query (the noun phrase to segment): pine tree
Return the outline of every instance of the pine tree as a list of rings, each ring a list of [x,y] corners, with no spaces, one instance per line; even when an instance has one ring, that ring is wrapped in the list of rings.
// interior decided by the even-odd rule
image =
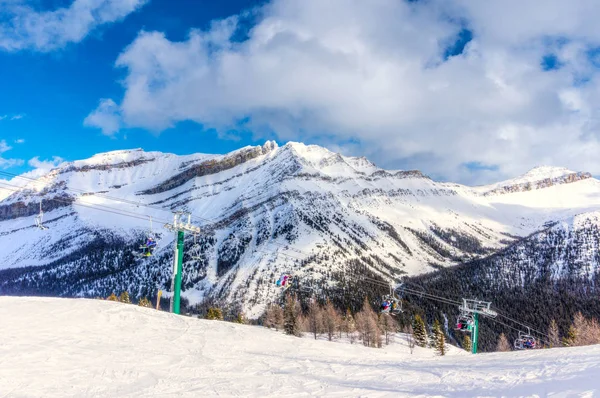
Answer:
[[[115,293],[113,291],[110,296],[106,299],[109,301],[119,301]]]
[[[152,303],[145,297],[141,299],[140,299],[138,303],[138,305],[143,307],[152,308]]]
[[[571,325],[568,330],[567,334],[563,337],[562,342],[563,345],[568,347],[569,346],[574,346],[577,336],[577,332],[573,325]]]
[[[302,333],[300,329],[300,307],[298,302],[295,296],[289,295],[288,296],[285,303],[284,310],[284,325],[283,327],[286,334],[300,337]]]
[[[499,337],[496,349],[496,351],[503,352],[507,352],[511,350],[511,346],[506,337],[504,333],[501,333]]]
[[[471,338],[467,333],[464,337],[462,347],[463,345],[464,350],[471,352],[472,348],[472,342]]]
[[[130,298],[128,293],[129,292],[125,291],[120,294],[118,302],[130,304],[131,304]]]
[[[552,319],[548,329],[548,333],[549,341],[550,348],[558,347],[561,345],[560,340],[559,332],[557,322],[553,319]]]
[[[206,319],[211,320],[223,320],[223,316],[222,311],[220,308],[214,307],[210,307],[207,312]]]
[[[435,319],[433,328],[434,338],[434,348],[438,355],[444,356],[446,352],[446,348],[445,343],[446,345],[445,337],[444,333],[438,320]]]
[[[245,315],[243,312],[239,312],[236,317],[235,321],[233,322],[240,324],[246,324],[247,322]]]
[[[426,328],[425,323],[421,317],[421,316],[417,314],[414,319],[413,324],[413,334],[416,345],[420,347],[427,347],[428,340]]]

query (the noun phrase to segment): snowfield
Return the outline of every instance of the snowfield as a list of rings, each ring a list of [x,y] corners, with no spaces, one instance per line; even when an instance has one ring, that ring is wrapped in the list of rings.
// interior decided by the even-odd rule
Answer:
[[[288,336],[264,328],[190,318],[125,304],[95,300],[16,297],[0,297],[0,318],[2,322],[2,338],[0,342],[0,397],[181,397],[234,396],[274,397],[309,396],[348,397],[404,397],[433,396],[454,397],[485,396],[600,397],[600,346],[492,354],[469,355],[457,349],[451,349],[448,356],[441,358],[434,355],[432,350],[417,348],[412,356],[401,338],[397,337],[395,344],[381,349]]]

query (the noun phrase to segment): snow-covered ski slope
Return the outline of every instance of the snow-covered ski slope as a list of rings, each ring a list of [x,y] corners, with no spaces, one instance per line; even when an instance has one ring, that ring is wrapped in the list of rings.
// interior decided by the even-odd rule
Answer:
[[[0,318],[2,322],[2,338],[0,342],[0,397],[214,397],[293,397],[312,396],[335,397],[518,397],[597,397],[600,393],[600,346],[520,352],[471,355],[453,348],[446,357],[436,357],[432,350],[417,348],[412,355],[401,339],[382,349],[367,348],[363,346],[291,337],[264,328],[190,318],[125,304],[93,300],[16,297],[0,297]]]
[[[106,296],[112,292],[127,290],[135,297],[155,295],[157,290],[169,285],[173,237],[162,225],[172,221],[172,210],[189,210],[204,232],[198,238],[199,250],[190,250],[194,239],[188,235],[184,265],[184,294],[193,304],[208,296],[228,302],[240,302],[249,316],[259,316],[266,303],[279,295],[271,282],[274,276],[288,271],[303,279],[319,280],[323,285],[336,285],[332,275],[363,267],[388,279],[419,274],[491,254],[547,225],[600,211],[600,182],[589,174],[556,167],[539,167],[522,176],[492,185],[475,187],[433,181],[418,171],[383,170],[364,158],[346,157],[319,146],[290,143],[280,146],[270,141],[261,146],[243,148],[225,155],[196,154],[184,156],[139,150],[115,151],[97,155],[89,159],[65,163],[35,181],[18,178],[0,184],[0,294],[47,294],[73,296]],[[140,260],[130,253],[138,249],[150,227],[149,217],[154,218],[153,231],[159,238],[156,257]],[[45,223],[50,229],[43,232],[34,226],[41,200],[44,208]]]

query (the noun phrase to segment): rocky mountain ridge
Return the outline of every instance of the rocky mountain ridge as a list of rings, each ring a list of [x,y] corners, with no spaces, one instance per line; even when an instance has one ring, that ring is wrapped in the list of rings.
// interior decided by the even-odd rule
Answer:
[[[261,146],[247,147],[222,156],[201,154],[182,156],[137,150],[108,152],[82,161],[65,163],[36,181],[13,180],[0,188],[0,294],[47,294],[73,296],[104,296],[113,291],[128,290],[134,297],[155,295],[158,289],[169,289],[173,236],[161,227],[172,220],[173,210],[189,211],[203,232],[198,236],[187,236],[184,263],[184,294],[192,303],[210,298],[239,305],[251,316],[258,315],[266,303],[282,294],[272,283],[281,272],[293,273],[306,286],[319,286],[320,291],[333,290],[351,275],[369,274],[389,281],[488,257],[550,224],[600,209],[600,182],[586,174],[555,169],[539,170],[510,181],[480,188],[433,181],[418,171],[386,171],[364,158],[347,157],[318,146],[293,143],[279,146],[273,141]],[[160,238],[154,257],[142,260],[133,254],[149,232]],[[47,231],[38,230],[33,222],[42,200]]]

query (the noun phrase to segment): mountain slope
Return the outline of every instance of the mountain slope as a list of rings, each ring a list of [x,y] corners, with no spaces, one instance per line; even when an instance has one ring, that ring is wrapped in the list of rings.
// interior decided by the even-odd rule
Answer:
[[[542,394],[561,396],[594,396],[600,392],[597,376],[600,371],[600,346],[478,355],[472,356],[450,346],[448,356],[435,358],[433,350],[416,347],[412,355],[400,335],[392,344],[381,349],[368,348],[360,345],[292,337],[265,328],[183,317],[136,306],[104,301],[16,297],[0,297],[0,317],[3,321],[3,342],[0,346],[0,357],[11,361],[0,367],[0,391],[9,396],[36,397],[97,397],[116,396],[139,397],[255,396],[259,397],[308,396],[346,397],[355,396],[394,397],[435,396],[532,396]],[[36,347],[30,351],[22,347]]]
[[[137,150],[109,152],[81,161],[65,163],[36,181],[16,179],[0,187],[0,271],[0,294],[47,294],[69,296],[105,296],[114,291],[128,290],[134,297],[155,296],[157,289],[169,289],[173,236],[161,226],[172,221],[172,210],[190,211],[204,232],[197,237],[187,236],[183,280],[184,295],[193,303],[208,297],[240,306],[252,316],[260,315],[265,303],[281,294],[272,283],[281,272],[293,272],[304,285],[333,290],[344,287],[340,281],[366,274],[387,279],[419,274],[488,256],[551,223],[600,208],[600,182],[581,172],[575,176],[569,171],[540,170],[499,186],[473,188],[455,184],[435,182],[417,171],[386,171],[363,158],[344,157],[319,146],[290,143],[280,147],[272,141],[262,146],[244,148],[225,155],[198,155],[180,156]],[[133,255],[151,227],[160,241],[154,257],[142,260]],[[42,200],[48,231],[37,230],[34,220]],[[534,183],[524,190],[523,183]]]
[[[588,318],[600,318],[600,249],[600,211],[580,214],[553,224],[514,243],[492,255],[434,273],[415,277],[409,280],[427,291],[443,292],[444,297],[459,301],[463,298],[475,298],[492,302],[493,306],[508,317],[501,319],[505,326],[482,321],[481,346],[483,350],[494,351],[500,334],[504,333],[510,339],[516,338],[518,330],[525,331],[523,324],[529,325],[539,332],[534,333],[539,338],[546,339],[541,333],[545,334],[552,319],[557,322],[561,336],[565,336],[576,313],[581,312]],[[443,313],[453,318],[459,315],[457,306],[439,305],[413,296],[410,301],[433,318]],[[457,333],[453,333],[457,339],[462,339]]]

